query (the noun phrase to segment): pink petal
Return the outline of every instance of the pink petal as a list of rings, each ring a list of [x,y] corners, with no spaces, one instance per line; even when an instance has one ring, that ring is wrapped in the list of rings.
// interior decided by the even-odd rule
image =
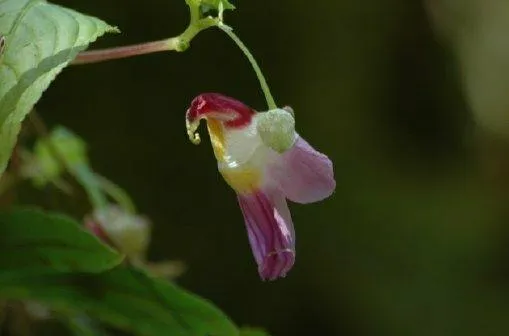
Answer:
[[[313,148],[302,138],[299,135],[296,143],[291,149],[281,155],[277,163],[269,167],[269,173],[271,178],[278,185],[280,189],[289,200],[299,203],[310,203],[322,200],[330,196],[335,189],[336,185],[333,172],[333,165],[330,159],[325,155],[317,151]]]
[[[249,239],[253,254],[258,265],[258,270],[260,277],[264,280],[274,280],[280,277],[284,277],[294,264],[295,256],[294,246],[295,242],[295,236],[292,219],[285,199],[283,195],[279,193],[270,193],[258,191],[251,194],[238,194],[238,199],[245,221]]]

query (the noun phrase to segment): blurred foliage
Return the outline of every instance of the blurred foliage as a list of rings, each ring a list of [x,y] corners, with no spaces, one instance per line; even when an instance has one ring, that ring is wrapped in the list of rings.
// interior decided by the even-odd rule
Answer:
[[[107,270],[121,263],[124,257],[100,243],[98,239],[87,232],[71,219],[62,215],[48,214],[35,210],[17,210],[0,214],[0,267],[1,271],[12,270],[25,270],[50,268],[62,272],[99,272]]]
[[[151,277],[140,271],[124,267],[120,267],[99,274],[81,273],[72,273],[66,274],[49,270],[45,272],[3,272],[0,278],[0,296],[4,298],[36,300],[48,304],[56,311],[67,316],[84,312],[92,317],[121,329],[142,335],[201,335],[212,334],[233,336],[238,334],[237,328],[218,310],[207,303],[162,280]]]
[[[241,329],[240,336],[267,336],[267,335],[263,330],[259,329],[247,328]]]
[[[123,266],[114,267],[122,261],[122,257],[109,249],[71,220],[60,215],[51,215],[32,210],[20,210],[0,215],[2,259],[0,257],[0,298],[29,300],[49,305],[36,307],[30,304],[32,314],[42,319],[50,319],[53,310],[68,318],[84,312],[90,316],[119,328],[145,335],[204,335],[209,333],[221,335],[238,335],[238,330],[221,312],[206,302],[162,280],[149,275],[133,267]],[[73,322],[73,330],[77,327]]]
[[[0,172],[4,172],[17,138],[23,120],[55,77],[77,54],[102,35],[108,32],[115,32],[116,28],[110,26],[99,19],[81,14],[72,10],[44,2],[35,2],[31,0],[5,0],[0,5],[0,11],[3,15],[0,21],[0,33],[6,34],[4,47],[0,56],[0,145]]]

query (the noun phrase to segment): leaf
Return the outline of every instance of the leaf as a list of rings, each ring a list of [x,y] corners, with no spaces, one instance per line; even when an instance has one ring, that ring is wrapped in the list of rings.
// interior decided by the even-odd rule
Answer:
[[[12,211],[5,213],[0,213],[0,271],[15,269],[49,268],[54,270],[63,271],[100,272],[111,268],[117,265],[122,261],[123,257],[101,242],[87,231],[82,228],[74,221],[66,216],[46,213],[38,210],[29,210],[25,209]]]
[[[100,328],[97,323],[86,316],[80,315],[76,316],[61,316],[60,319],[67,328],[73,336],[105,336],[108,334]]]
[[[145,336],[238,336],[238,329],[221,311],[206,301],[166,281],[151,277],[144,272],[123,266],[99,274],[84,273],[72,274],[64,274],[56,272],[18,272],[0,273],[0,297],[7,299],[37,300],[47,304],[57,311],[72,314],[82,311],[91,317],[113,326]]]
[[[96,18],[84,15],[66,8],[50,4],[43,0],[0,0],[0,33],[5,40],[5,46],[0,57],[0,175],[4,171],[17,138],[23,120],[59,72],[81,51],[100,36],[107,32],[116,32],[117,29]]]
[[[238,336],[269,336],[269,334],[264,331],[264,330],[256,328],[242,328],[240,331],[240,335]]]

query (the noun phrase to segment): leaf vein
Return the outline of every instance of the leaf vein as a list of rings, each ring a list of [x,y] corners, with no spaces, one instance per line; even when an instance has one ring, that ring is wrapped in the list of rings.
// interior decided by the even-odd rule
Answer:
[[[10,64],[12,63],[8,61],[4,61],[0,66],[4,66],[8,69],[14,74],[16,79],[18,79],[22,76],[21,75],[18,71],[17,72],[13,64]]]
[[[53,44],[53,49],[51,54],[55,54],[57,51],[58,44],[57,43],[60,39],[60,33],[59,28],[51,16],[47,15],[47,13],[39,7],[34,8],[38,13],[39,16],[43,17],[50,23],[53,28],[55,37],[55,41]]]
[[[73,40],[74,40],[73,45],[76,46],[81,32],[81,25],[79,21],[73,13],[73,12],[70,11],[65,9],[65,10],[61,11],[67,13],[65,14],[72,18],[73,21],[75,22],[77,29],[75,30]],[[97,29],[96,30],[97,32]]]

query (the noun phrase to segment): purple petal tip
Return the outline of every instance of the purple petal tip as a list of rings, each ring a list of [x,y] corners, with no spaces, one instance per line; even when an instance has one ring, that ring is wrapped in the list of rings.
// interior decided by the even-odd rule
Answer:
[[[280,277],[284,277],[292,267],[295,261],[295,256],[294,245],[295,241],[293,225],[286,201],[283,195],[273,192],[268,192],[259,191],[248,195],[238,195],[239,204],[243,213],[250,243],[253,254],[258,265],[258,271],[262,280],[275,280]]]
[[[264,281],[273,281],[279,278],[283,278],[287,276],[288,271],[292,268],[295,260],[295,252],[289,249],[282,251],[269,253],[263,260],[258,269],[260,277]]]

